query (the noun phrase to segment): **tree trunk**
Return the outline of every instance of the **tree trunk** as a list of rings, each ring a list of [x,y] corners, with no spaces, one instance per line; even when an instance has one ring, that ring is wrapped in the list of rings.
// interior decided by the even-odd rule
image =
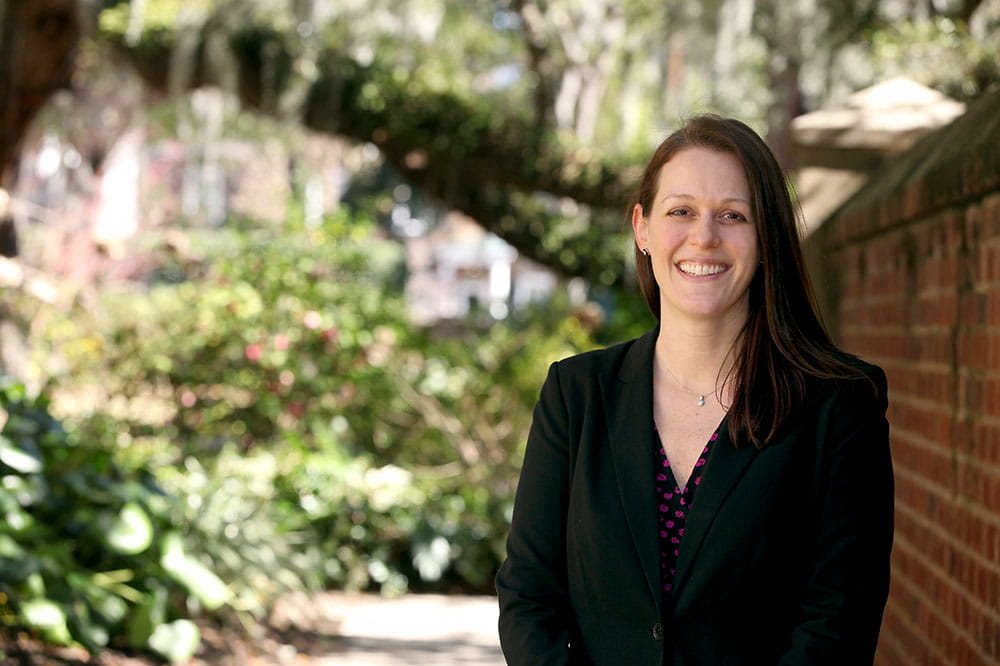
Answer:
[[[20,146],[30,122],[55,91],[69,85],[74,57],[81,30],[80,8],[75,0],[0,0],[0,191],[12,189]],[[16,236],[6,203],[7,196],[0,198],[0,256],[15,256],[17,251]]]
[[[768,111],[768,128],[766,140],[782,167],[788,170],[794,169],[794,144],[792,134],[792,120],[805,112],[804,98],[799,82],[801,66],[796,60],[772,55],[768,75],[772,99]]]

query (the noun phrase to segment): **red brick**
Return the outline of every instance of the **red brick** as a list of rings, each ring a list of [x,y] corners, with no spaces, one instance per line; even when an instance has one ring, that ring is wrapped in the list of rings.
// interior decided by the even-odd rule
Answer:
[[[951,327],[958,321],[958,301],[956,292],[939,290],[923,294],[916,300],[914,312],[910,320],[914,325],[945,326]]]
[[[890,393],[890,423],[893,428],[898,428],[904,431],[918,434],[927,440],[939,442],[949,446],[952,432],[952,416],[947,409],[930,402],[904,400],[904,396],[895,396]]]
[[[995,241],[988,244],[981,244],[972,256],[972,260],[969,263],[972,268],[972,272],[970,282],[974,288],[985,289],[996,288],[1000,280],[1000,243]]]
[[[979,292],[964,292],[959,297],[959,323],[972,326],[979,325],[985,325],[987,321],[986,312],[986,297],[985,293]]]
[[[957,282],[958,270],[958,260],[954,254],[949,256],[931,257],[923,259],[916,267],[916,286],[920,293],[938,291],[944,289],[953,290]]]
[[[1000,289],[995,289],[987,294],[987,325],[996,326],[1000,325]]]
[[[951,372],[945,367],[927,367],[903,362],[889,364],[882,367],[887,373],[889,385],[890,396],[894,398],[908,397],[926,399],[941,403],[947,403],[954,398],[957,383]]]
[[[981,175],[981,166],[962,171],[938,186],[931,176],[917,176],[869,204],[833,221],[830,234],[843,243],[835,260],[842,269],[837,327],[850,350],[883,365],[890,381],[891,446],[896,467],[896,543],[892,583],[877,659],[878,666],[940,664],[978,666],[1000,663],[1000,192],[974,195],[979,198],[963,205],[958,197],[975,183],[967,179]]]
[[[994,466],[1000,466],[1000,423],[994,422],[985,422],[978,418],[973,426],[969,449],[971,457],[983,463]]]
[[[975,370],[990,371],[1000,368],[1000,330],[977,327],[977,328],[960,330],[957,337],[958,351],[958,362],[963,368]]]
[[[922,478],[932,482],[944,488],[948,488],[954,485],[955,469],[950,451],[936,445],[923,443],[914,438],[908,437],[906,433],[898,433],[895,439],[896,446],[892,449],[896,467],[909,470]]]

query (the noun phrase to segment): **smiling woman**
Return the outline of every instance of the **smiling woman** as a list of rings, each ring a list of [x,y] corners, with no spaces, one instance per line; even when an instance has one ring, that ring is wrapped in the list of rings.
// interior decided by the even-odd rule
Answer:
[[[553,363],[534,412],[503,566],[497,576],[501,645],[510,664],[638,664],[661,665],[864,664],[872,661],[888,587],[893,501],[884,372],[834,347],[816,314],[799,247],[795,213],[783,173],[765,143],[741,121],[706,116],[695,118],[665,140],[650,160],[628,212],[634,229],[639,283],[659,326],[639,339]]]
[[[660,287],[661,320],[666,317],[679,322],[687,318],[723,320],[730,319],[737,328],[746,320],[748,304],[748,287],[758,267],[758,254],[756,232],[752,221],[750,189],[741,164],[732,154],[697,147],[683,150],[660,169],[655,200],[647,212],[639,202],[634,206],[632,220],[637,245],[650,260],[656,282]]]

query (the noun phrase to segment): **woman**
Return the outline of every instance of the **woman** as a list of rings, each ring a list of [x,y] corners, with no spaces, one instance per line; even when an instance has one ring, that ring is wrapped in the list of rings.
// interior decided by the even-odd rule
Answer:
[[[509,664],[748,665],[871,664],[888,589],[893,503],[884,372],[836,349],[816,314],[800,252],[795,213],[781,168],[760,138],[740,121],[706,116],[695,118],[665,140],[650,159],[630,210],[639,283],[659,326],[642,338],[552,364],[534,413],[507,544],[507,558],[497,576],[501,644]]]

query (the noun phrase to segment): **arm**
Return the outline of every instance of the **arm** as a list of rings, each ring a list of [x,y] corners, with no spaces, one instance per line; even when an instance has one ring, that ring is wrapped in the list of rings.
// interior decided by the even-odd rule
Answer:
[[[558,364],[552,364],[535,409],[516,496],[511,528],[507,543],[507,558],[495,579],[500,607],[499,625],[501,646],[509,664],[566,664],[570,662],[568,646],[572,638],[572,621],[567,592],[565,553],[565,531],[569,477],[569,443],[568,412],[559,382]]]
[[[818,525],[814,559],[788,650],[779,663],[783,666],[834,664],[872,664],[889,584],[889,565],[893,527],[893,477],[888,438],[886,383],[884,372],[873,367],[869,372],[878,392],[863,378],[841,387],[833,407],[819,424],[818,438],[825,443],[816,476]]]

